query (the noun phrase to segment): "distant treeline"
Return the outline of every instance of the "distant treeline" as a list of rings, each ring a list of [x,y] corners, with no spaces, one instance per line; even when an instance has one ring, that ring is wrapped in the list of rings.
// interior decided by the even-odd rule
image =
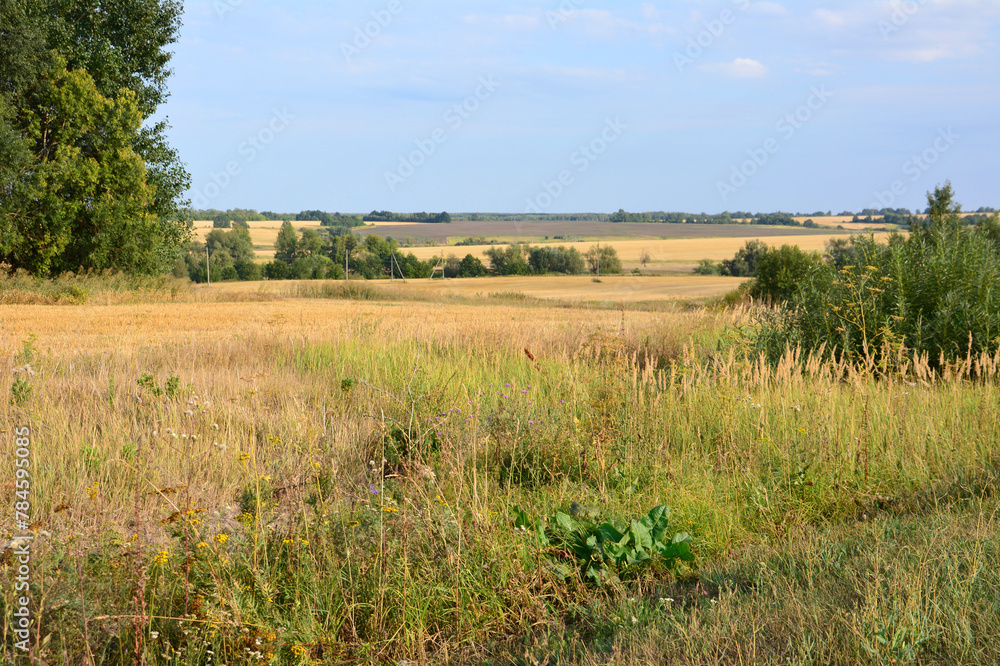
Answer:
[[[243,281],[297,279],[344,279],[348,269],[351,278],[376,279],[399,277],[410,279],[427,278],[442,270],[444,277],[477,277],[489,275],[568,274],[592,273],[611,274],[623,271],[615,249],[609,245],[593,247],[584,254],[573,248],[515,244],[505,248],[492,248],[486,252],[489,267],[471,253],[460,259],[454,255],[422,261],[411,253],[403,255],[395,239],[371,234],[360,240],[354,234],[336,234],[337,228],[306,228],[296,231],[289,221],[281,229],[275,243],[275,258],[264,265],[255,261],[254,248],[247,227],[238,226],[230,230],[214,229],[207,234],[205,243],[194,241],[189,244],[187,253],[176,265],[173,274],[203,284],[208,278],[208,260],[212,281]]]
[[[365,222],[407,222],[430,223],[450,223],[453,219],[446,211],[435,215],[422,212],[409,214],[386,211],[374,211],[362,217]]]
[[[254,221],[276,220],[292,222],[319,221],[322,226],[349,229],[373,222],[449,223],[453,221],[530,221],[628,223],[725,224],[743,224],[769,226],[814,227],[818,226],[813,220],[797,221],[796,217],[822,218],[834,216],[832,211],[817,211],[810,214],[778,212],[769,213],[745,211],[728,211],[716,214],[655,211],[634,213],[621,209],[611,214],[595,213],[527,215],[523,214],[463,213],[452,215],[446,212],[431,214],[425,212],[401,213],[374,210],[366,215],[334,213],[317,210],[308,210],[297,213],[281,213],[249,209],[205,210],[187,209],[188,220],[212,220],[216,228],[228,228]],[[836,216],[852,218],[852,222],[879,225],[909,226],[913,217],[922,213],[904,208],[865,209],[859,212],[843,211]],[[981,207],[972,215],[965,217],[966,224],[976,224],[990,214],[997,212],[993,207]]]
[[[403,255],[396,240],[371,234],[362,240],[350,233],[338,233],[343,227],[304,228],[296,231],[290,222],[285,222],[276,240],[274,260],[262,265],[255,261],[253,244],[247,227],[237,226],[230,230],[214,229],[207,234],[205,243],[196,241],[189,244],[187,253],[175,268],[174,274],[202,284],[208,277],[206,267],[206,244],[210,263],[212,281],[243,281],[297,279],[344,279],[348,270],[351,278],[374,279],[393,277],[414,278],[428,278],[442,262],[446,277],[473,277],[488,274],[487,269],[480,259],[468,254],[462,261],[452,257],[443,263],[440,258],[422,262],[411,253]]]
[[[333,213],[317,210],[306,210],[299,213],[279,213],[271,211],[258,211],[251,209],[240,209],[236,208],[223,211],[215,209],[188,209],[186,213],[189,220],[212,220],[214,228],[230,228],[235,225],[242,226],[249,222],[258,221],[282,221],[286,222],[305,221],[319,221],[322,226],[351,228],[364,225],[361,215],[348,215],[337,212]]]

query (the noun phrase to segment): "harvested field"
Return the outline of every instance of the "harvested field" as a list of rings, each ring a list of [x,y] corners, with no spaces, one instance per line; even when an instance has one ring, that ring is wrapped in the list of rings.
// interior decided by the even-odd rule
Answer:
[[[741,225],[678,224],[654,223],[615,223],[562,221],[556,222],[486,221],[464,222],[445,224],[423,224],[403,226],[392,224],[380,225],[377,230],[378,235],[393,237],[401,241],[411,238],[415,241],[432,241],[442,244],[459,241],[465,238],[482,236],[488,239],[517,240],[536,240],[548,237],[555,240],[557,236],[579,239],[614,238],[646,238],[767,237],[776,235],[830,233],[829,230],[792,229],[784,227]],[[361,233],[372,233],[374,229],[362,229]]]
[[[703,299],[722,295],[738,287],[745,278],[702,276],[604,276],[598,284],[589,276],[517,276],[504,277],[395,281],[364,281],[356,283],[375,290],[389,298],[473,298],[500,295],[505,297],[520,294],[526,297],[564,301],[633,303],[646,301]],[[199,293],[238,294],[261,293],[286,296],[294,295],[299,288],[319,288],[331,282],[309,281],[277,281],[273,282],[235,282],[197,288]]]

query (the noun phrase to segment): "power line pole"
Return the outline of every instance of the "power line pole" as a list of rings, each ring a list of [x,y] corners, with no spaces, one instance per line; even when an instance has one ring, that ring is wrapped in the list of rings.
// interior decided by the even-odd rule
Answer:
[[[209,249],[207,241],[206,243],[206,271],[208,286],[211,286],[210,271],[210,264]]]

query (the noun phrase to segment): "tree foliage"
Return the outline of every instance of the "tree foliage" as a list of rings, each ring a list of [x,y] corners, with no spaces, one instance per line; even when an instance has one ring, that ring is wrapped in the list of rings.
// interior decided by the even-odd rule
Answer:
[[[174,0],[6,0],[0,4],[0,216],[0,261],[40,276],[81,269],[116,269],[137,273],[168,272],[180,256],[189,234],[178,208],[190,178],[165,139],[166,123],[145,124],[165,98],[170,54],[164,48],[175,40],[183,6]]]
[[[740,249],[732,259],[722,260],[720,268],[720,274],[725,276],[740,277],[756,277],[758,262],[768,250],[767,244],[759,240],[747,240],[744,247]]]
[[[614,247],[610,245],[599,246],[595,245],[590,248],[583,256],[591,273],[599,274],[620,274],[622,270],[621,262]]]
[[[922,354],[931,367],[982,352],[995,353],[1000,347],[1000,247],[992,238],[992,225],[965,226],[949,182],[928,194],[930,214],[927,224],[914,225],[908,237],[893,233],[886,244],[869,235],[852,237],[852,254],[842,254],[843,265],[810,270],[790,300],[787,308],[773,321],[761,327],[757,342],[774,359],[788,347],[801,346],[806,352],[817,351],[860,362],[896,363]]]

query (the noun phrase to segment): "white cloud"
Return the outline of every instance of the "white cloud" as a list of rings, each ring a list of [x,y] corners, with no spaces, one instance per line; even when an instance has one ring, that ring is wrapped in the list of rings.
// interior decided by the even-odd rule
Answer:
[[[708,71],[719,73],[734,78],[758,78],[764,76],[768,70],[766,66],[756,60],[747,58],[736,58],[732,62],[722,63],[710,63],[702,68]]]

